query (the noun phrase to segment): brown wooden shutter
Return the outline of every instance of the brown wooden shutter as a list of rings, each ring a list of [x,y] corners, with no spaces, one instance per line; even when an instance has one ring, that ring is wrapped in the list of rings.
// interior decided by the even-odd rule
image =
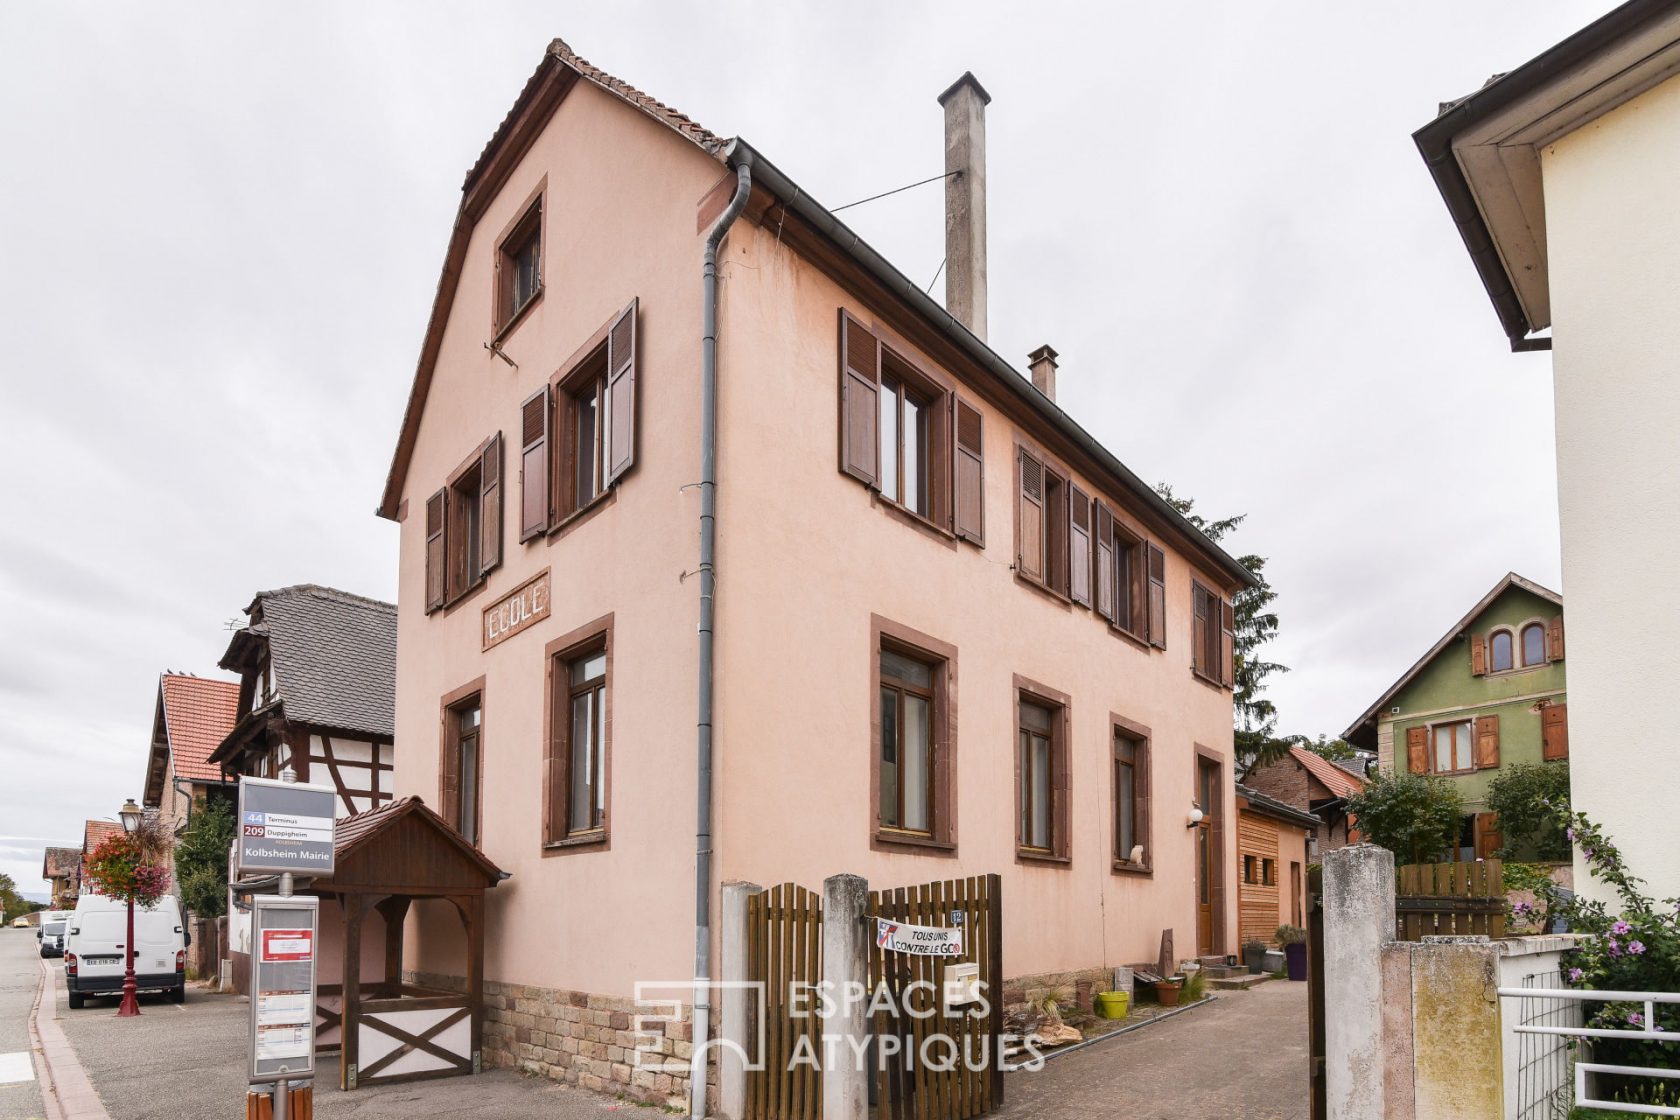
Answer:
[[[1089,607],[1092,602],[1092,586],[1091,498],[1076,485],[1069,481],[1069,509],[1070,537],[1069,556],[1070,568],[1069,595],[1074,602]]]
[[[1208,664],[1207,651],[1209,647],[1209,636],[1212,624],[1210,617],[1210,603],[1211,597],[1200,585],[1192,584],[1192,666],[1194,670],[1205,675],[1211,675],[1212,666]]]
[[[1542,708],[1543,759],[1548,761],[1566,759],[1569,753],[1568,742],[1567,705],[1562,703],[1554,703]]]
[[[1426,773],[1428,769],[1428,727],[1414,727],[1407,730],[1406,739],[1407,770],[1412,773]]]
[[[1487,644],[1485,636],[1480,634],[1472,634],[1470,638],[1471,664],[1471,671],[1474,676],[1486,675],[1487,669]]]
[[[551,413],[549,390],[546,385],[521,405],[521,494],[519,539],[522,543],[547,531],[550,521],[550,479],[549,424]]]
[[[545,842],[555,842],[565,839],[568,807],[567,782],[568,751],[566,738],[568,733],[569,709],[565,668],[558,658],[549,658],[548,689],[549,732],[544,761]]]
[[[868,327],[842,310],[840,314],[839,337],[840,354],[839,449],[840,470],[873,488],[879,487],[879,406],[880,344]]]
[[[1564,621],[1563,616],[1559,615],[1550,620],[1546,629],[1546,655],[1548,661],[1560,661],[1565,659],[1564,636]]]
[[[443,728],[440,763],[439,813],[447,823],[458,830],[460,825],[459,772],[459,748],[455,712],[445,709],[442,713]]]
[[[499,431],[491,439],[481,455],[480,483],[480,569],[474,578],[481,578],[500,565],[502,557],[503,525],[503,487],[501,483],[503,458],[503,436]]]
[[[984,541],[983,426],[982,414],[977,408],[953,393],[954,429],[954,473],[955,487],[954,510],[954,531],[958,537],[981,545]]]
[[[1474,725],[1474,764],[1477,769],[1497,768],[1500,763],[1500,731],[1499,716],[1495,714],[1476,717]]]
[[[605,434],[604,460],[606,469],[603,487],[612,485],[634,465],[636,436],[636,348],[638,300],[634,299],[613,323],[608,333],[607,354],[608,361],[607,404],[610,411],[609,424]]]
[[[1044,577],[1044,466],[1024,448],[1019,451],[1017,539],[1017,568],[1020,573],[1032,579],[1042,581]]]
[[[1112,623],[1117,620],[1116,607],[1118,585],[1115,563],[1115,526],[1112,511],[1100,500],[1096,502],[1095,565],[1095,602],[1098,613]]]
[[[1148,544],[1146,548],[1147,560],[1148,598],[1147,612],[1149,641],[1151,645],[1163,649],[1167,648],[1164,552],[1153,544]]]
[[[1481,812],[1474,815],[1474,836],[1476,857],[1480,859],[1496,858],[1498,851],[1503,845],[1502,831],[1497,813],[1489,812]]]
[[[445,599],[445,511],[448,490],[442,488],[428,500],[426,506],[426,610],[430,612],[441,607]]]
[[[1235,654],[1234,627],[1234,610],[1232,602],[1222,600],[1220,604],[1221,620],[1221,649],[1222,683],[1227,687],[1234,687],[1234,658]]]

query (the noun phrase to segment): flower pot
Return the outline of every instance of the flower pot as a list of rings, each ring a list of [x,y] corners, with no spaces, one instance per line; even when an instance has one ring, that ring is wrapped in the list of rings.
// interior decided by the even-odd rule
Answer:
[[[1095,1010],[1098,1016],[1104,1019],[1115,1020],[1126,1018],[1129,1010],[1130,993],[1118,991],[1097,992],[1094,997]]]
[[[1176,979],[1157,981],[1154,986],[1158,1002],[1162,1007],[1172,1007],[1178,1005],[1182,986],[1182,980]]]
[[[1293,943],[1285,946],[1284,950],[1287,966],[1288,979],[1292,981],[1304,981],[1308,980],[1307,945],[1303,943]]]
[[[1243,962],[1250,974],[1258,974],[1262,971],[1266,949],[1263,945],[1258,945],[1243,948]]]

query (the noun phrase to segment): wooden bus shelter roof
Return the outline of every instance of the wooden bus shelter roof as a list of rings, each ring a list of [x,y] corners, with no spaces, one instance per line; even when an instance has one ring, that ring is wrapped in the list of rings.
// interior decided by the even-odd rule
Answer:
[[[314,880],[306,890],[314,895],[373,894],[433,897],[480,893],[509,877],[418,798],[411,796],[338,821],[336,830],[334,875]]]

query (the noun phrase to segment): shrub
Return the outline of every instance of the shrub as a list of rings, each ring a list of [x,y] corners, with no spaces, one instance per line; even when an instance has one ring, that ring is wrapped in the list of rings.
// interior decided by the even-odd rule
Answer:
[[[228,800],[217,798],[195,807],[190,824],[183,834],[175,855],[175,865],[183,902],[189,911],[203,918],[215,918],[225,913],[229,851],[235,832],[234,807]]]
[[[1575,842],[1592,875],[1615,889],[1620,913],[1612,914],[1606,903],[1576,896],[1565,900],[1549,881],[1542,889],[1548,903],[1565,914],[1573,931],[1595,935],[1567,953],[1563,965],[1568,983],[1587,989],[1631,991],[1680,991],[1680,899],[1653,900],[1643,893],[1644,882],[1629,872],[1612,840],[1583,814],[1560,810],[1557,818],[1567,840]],[[1626,1066],[1668,1068],[1673,1058],[1673,1044],[1639,1039],[1596,1039],[1590,1043],[1594,1061]],[[1605,1003],[1590,1011],[1586,1026],[1624,1028],[1643,1026],[1643,1004]],[[1665,1087],[1662,1082],[1630,1078],[1612,1078],[1613,1088],[1626,1101],[1653,1102]],[[1657,1004],[1651,1029],[1680,1032],[1680,1007]]]
[[[1519,764],[1502,769],[1490,783],[1487,795],[1487,807],[1498,815],[1504,840],[1499,855],[1508,860],[1531,851],[1534,859],[1550,861],[1568,860],[1571,856],[1570,844],[1557,820],[1559,811],[1567,812],[1570,806],[1569,768],[1566,760],[1538,764]]]
[[[1275,934],[1276,941],[1281,945],[1304,943],[1307,939],[1307,931],[1294,925],[1285,924],[1279,927]]]
[[[1379,770],[1364,790],[1347,798],[1347,809],[1365,839],[1395,853],[1398,864],[1430,863],[1444,857],[1456,843],[1462,829],[1463,805],[1461,796],[1453,784],[1437,776]]]

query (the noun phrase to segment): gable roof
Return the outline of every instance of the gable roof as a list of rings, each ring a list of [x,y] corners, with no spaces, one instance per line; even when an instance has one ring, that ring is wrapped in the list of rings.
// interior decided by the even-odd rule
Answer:
[[[70,877],[78,874],[82,852],[78,849],[67,847],[49,847],[44,850],[42,879],[49,879]]]
[[[121,823],[92,819],[85,821],[83,845],[79,854],[82,860],[101,842],[110,836],[122,833],[123,829]]]
[[[1470,255],[1513,350],[1550,349],[1550,339],[1526,337],[1551,325],[1544,199],[1539,150],[1673,75],[1680,43],[1680,11],[1671,0],[1630,0],[1514,70],[1493,76],[1479,91],[1442,105],[1437,117],[1412,135]]]
[[[1366,780],[1350,773],[1319,755],[1303,747],[1297,745],[1290,748],[1290,754],[1294,760],[1330,790],[1336,797],[1347,797],[1361,792],[1367,784]]]
[[[687,116],[577,56],[564,41],[556,38],[464,180],[462,201],[456,217],[387,480],[377,514],[395,521],[408,467],[471,232],[497,189],[575,81],[584,79],[672,130],[727,168],[748,167],[755,183],[780,203],[784,216],[791,211],[810,223],[828,242],[871,274],[880,283],[1060,435],[1089,457],[1186,551],[1204,556],[1225,577],[1242,586],[1254,586],[1254,576],[1195,526],[961,322],[740,137],[726,141]]]
[[[1247,800],[1249,809],[1274,818],[1309,829],[1315,829],[1324,823],[1319,817],[1291,806],[1284,802],[1238,783],[1235,788],[1238,795]]]
[[[163,730],[177,776],[191,781],[220,782],[225,780],[219,767],[209,762],[210,755],[236,724],[240,682],[165,673],[160,675],[160,701],[164,722]]]
[[[252,623],[235,634],[219,665],[226,670],[245,672],[265,648],[273,671],[275,690],[285,719],[393,739],[396,650],[396,606],[316,584],[304,584],[259,593],[247,609]]]
[[[1508,573],[1461,618],[1416,662],[1363,712],[1342,734],[1342,738],[1350,742],[1370,723],[1373,730],[1375,716],[1393,697],[1407,685],[1455,639],[1463,634],[1475,620],[1508,590],[1515,588],[1526,591],[1562,609],[1563,600],[1560,594],[1512,572]]]
[[[335,873],[312,883],[310,889],[328,893],[359,885],[407,888],[401,893],[424,894],[462,884],[460,872],[465,871],[478,887],[493,887],[508,876],[416,796],[409,796],[337,821],[334,829]],[[379,878],[401,867],[401,875],[393,882],[368,882],[368,876]]]

